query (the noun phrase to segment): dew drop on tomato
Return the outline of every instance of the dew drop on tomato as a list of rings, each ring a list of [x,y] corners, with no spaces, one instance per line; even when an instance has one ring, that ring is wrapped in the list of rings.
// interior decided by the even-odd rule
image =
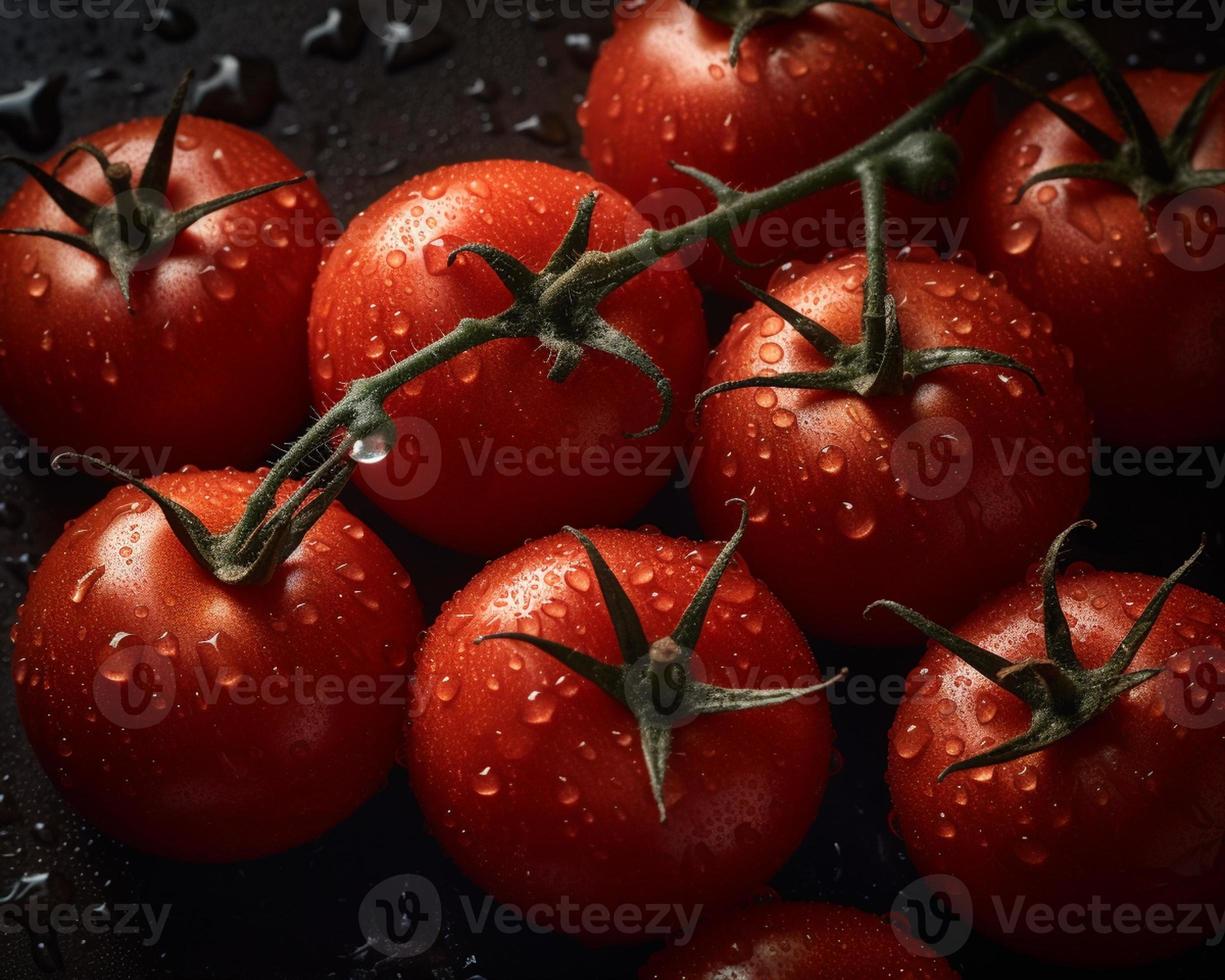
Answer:
[[[914,759],[921,755],[931,741],[932,733],[930,729],[926,724],[919,725],[911,724],[894,739],[894,748],[898,756],[903,759],[910,760]]]
[[[1031,218],[1022,218],[1012,223],[1005,232],[1002,243],[1004,250],[1011,255],[1020,255],[1029,251],[1036,243],[1040,235],[1041,228],[1037,221]]]
[[[500,791],[501,785],[500,778],[493,772],[491,767],[486,767],[472,777],[471,784],[473,789],[478,795],[487,797],[496,795]]]

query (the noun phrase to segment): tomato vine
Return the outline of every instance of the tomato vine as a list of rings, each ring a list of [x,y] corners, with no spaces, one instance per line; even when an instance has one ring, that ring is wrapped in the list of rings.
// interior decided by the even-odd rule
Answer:
[[[831,187],[856,181],[862,189],[866,215],[868,271],[860,343],[834,347],[816,326],[788,309],[785,317],[836,362],[821,374],[735,382],[733,387],[765,383],[839,389],[869,395],[896,393],[914,376],[955,364],[994,364],[1030,373],[1025,367],[997,353],[969,348],[904,351],[898,335],[896,310],[889,295],[882,229],[886,184],[932,200],[948,193],[957,175],[956,145],[932,127],[1008,64],[1044,44],[1061,40],[1087,60],[1105,89],[1121,84],[1106,55],[1084,28],[1069,20],[1031,18],[989,32],[980,55],[951,77],[940,90],[855,147],[769,187],[743,192],[702,171],[675,165],[711,190],[718,202],[711,211],[671,229],[649,229],[635,241],[613,251],[587,250],[591,216],[597,203],[595,192],[582,199],[569,230],[544,268],[536,273],[507,253],[477,242],[452,251],[449,262],[469,251],[488,263],[513,296],[512,305],[494,316],[462,319],[452,330],[380,374],[358,379],[270,469],[233,529],[211,533],[191,512],[127,473],[99,464],[153,497],[186,549],[219,579],[232,584],[265,583],[345,485],[358,463],[383,459],[394,445],[395,429],[382,404],[389,395],[422,374],[475,347],[500,339],[536,337],[555,357],[548,379],[562,383],[590,350],[601,352],[632,364],[655,384],[661,405],[656,423],[636,435],[650,435],[667,422],[673,407],[670,381],[640,347],[601,318],[598,307],[608,294],[665,257],[708,239],[732,256],[731,232],[745,221]],[[280,505],[277,490],[311,457],[329,446],[329,454]]]

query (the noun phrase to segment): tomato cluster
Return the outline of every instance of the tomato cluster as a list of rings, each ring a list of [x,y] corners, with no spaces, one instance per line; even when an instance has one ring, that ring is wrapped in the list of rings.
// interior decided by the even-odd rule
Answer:
[[[411,178],[365,209],[337,239],[321,191],[259,135],[179,113],[112,126],[36,168],[0,216],[0,402],[34,438],[105,456],[126,445],[165,449],[158,463],[68,525],[39,568],[13,634],[13,675],[22,722],[38,757],[68,801],[106,833],[157,856],[214,863],[266,856],[316,839],[373,795],[399,760],[431,830],[467,877],[506,903],[671,909],[661,921],[675,933],[689,908],[711,909],[690,943],[656,953],[642,977],[952,977],[952,969],[903,923],[832,905],[752,901],[813,826],[834,762],[834,732],[810,638],[849,658],[930,637],[892,727],[887,775],[899,833],[919,874],[954,877],[974,903],[981,932],[1040,959],[1097,967],[1157,959],[1195,944],[1185,933],[1044,931],[1004,914],[1018,899],[1055,908],[1211,906],[1225,888],[1225,739],[1203,719],[1225,660],[1225,604],[1170,578],[1058,566],[1062,544],[1089,497],[1088,469],[1067,466],[1098,436],[1142,446],[1225,437],[1218,380],[1225,365],[1225,291],[1206,263],[1203,194],[1221,194],[1225,109],[1216,80],[1157,71],[1074,81],[991,137],[983,96],[930,121],[964,143],[970,190],[953,203],[888,191],[892,218],[968,212],[977,255],[824,238],[772,247],[761,228],[706,228],[706,241],[615,276],[615,258],[657,242],[691,200],[698,216],[848,152],[934,93],[977,54],[973,32],[924,52],[877,8],[801,4],[746,33],[679,0],[665,0],[647,17],[624,17],[600,56],[580,115],[594,177],[541,163],[493,159],[454,164]],[[335,499],[348,476],[394,521],[436,545],[494,559],[426,624],[398,558]],[[313,407],[326,422],[403,363],[424,367],[311,446],[334,455],[303,481],[251,467]],[[723,547],[627,526],[679,467],[699,526]],[[742,295],[730,251],[765,268],[744,273],[753,296],[710,355],[700,285]],[[787,203],[775,216],[793,228],[823,213],[853,219],[862,205],[852,180]],[[454,332],[503,331],[425,363]],[[874,181],[893,164],[855,171],[869,209]]]

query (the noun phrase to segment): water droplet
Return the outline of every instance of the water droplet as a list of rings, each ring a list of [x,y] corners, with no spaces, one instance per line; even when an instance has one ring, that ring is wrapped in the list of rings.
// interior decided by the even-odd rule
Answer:
[[[471,778],[471,784],[473,789],[478,795],[488,797],[496,795],[500,791],[501,782],[498,776],[487,766]]]
[[[573,569],[566,572],[564,578],[567,585],[576,591],[581,593],[585,593],[590,589],[591,583],[590,575],[584,569]]]
[[[275,64],[267,58],[223,54],[213,58],[213,73],[197,83],[190,111],[197,115],[207,116],[246,126],[257,126],[266,121],[282,95]]]
[[[1026,144],[1019,149],[1016,160],[1017,166],[1021,168],[1030,168],[1037,162],[1042,153],[1042,147],[1035,144]]]
[[[1020,255],[1029,251],[1037,241],[1040,235],[1041,227],[1037,221],[1031,218],[1022,218],[1012,223],[1004,233],[1002,243],[1005,251],[1011,255]]]
[[[71,599],[74,604],[82,603],[96,583],[106,571],[105,565],[92,568],[85,572],[77,581]]]
[[[453,236],[444,235],[429,242],[423,249],[423,258],[427,272],[431,275],[438,276],[446,274],[449,268],[449,256],[464,243]],[[463,263],[463,255],[456,257],[455,265]]]
[[[235,279],[214,266],[209,266],[203,270],[200,277],[205,289],[214,299],[224,302],[234,298],[237,288]]]
[[[542,691],[533,691],[529,696],[520,716],[525,723],[535,725],[545,724],[552,720],[556,709],[557,700],[552,694]]]
[[[996,717],[998,710],[998,706],[995,700],[988,695],[980,695],[976,705],[976,717],[980,724],[988,724]]]
[[[318,622],[319,616],[317,608],[309,602],[303,602],[294,607],[294,614],[298,621],[305,625],[312,625]]]
[[[843,501],[836,513],[836,523],[844,535],[854,540],[860,540],[870,536],[876,525],[875,517],[865,505],[856,506],[851,501]]]
[[[569,130],[564,118],[553,112],[545,112],[532,115],[514,124],[512,128],[514,132],[526,135],[538,143],[549,146],[566,146],[570,140]]]
[[[843,450],[836,446],[829,445],[822,448],[819,453],[817,460],[818,466],[825,474],[836,475],[844,469],[846,462],[846,456]]]
[[[894,748],[900,758],[909,760],[916,758],[920,755],[931,741],[932,733],[929,727],[925,724],[915,725],[908,725],[894,740]]]
[[[1069,186],[1066,193],[1068,222],[1077,230],[1092,242],[1097,243],[1102,242],[1104,235],[1104,227],[1102,219],[1090,195],[1091,191],[1084,190],[1073,184]]]
[[[1032,866],[1037,866],[1043,864],[1049,856],[1048,850],[1039,842],[1023,836],[1017,843],[1014,849],[1017,856],[1021,861]]]
[[[336,572],[344,578],[354,582],[363,582],[366,578],[366,574],[363,568],[359,565],[355,563],[343,563],[336,568]]]

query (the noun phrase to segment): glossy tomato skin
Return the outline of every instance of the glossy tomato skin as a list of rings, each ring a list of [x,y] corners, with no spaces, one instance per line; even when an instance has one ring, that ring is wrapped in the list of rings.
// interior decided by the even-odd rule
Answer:
[[[1198,652],[1216,648],[1203,663],[1218,675],[1224,667],[1225,603],[1182,585],[1176,587],[1131,669],[1167,667],[1167,673],[1138,686],[1078,732],[1039,753],[996,766],[956,772],[937,784],[938,773],[958,758],[984,750],[1029,728],[1030,709],[937,645],[931,644],[910,680],[890,734],[888,777],[900,833],[920,874],[950,874],[962,880],[973,901],[975,928],[1032,957],[1087,966],[1108,966],[1148,962],[1203,943],[1211,935],[1086,928],[1078,933],[1027,927],[1030,908],[1086,909],[1096,896],[1113,911],[1130,902],[1144,910],[1200,902],[1219,909],[1225,875],[1221,846],[1225,817],[1225,786],[1217,776],[1225,763],[1225,733],[1220,725],[1181,724],[1178,702],[1197,682]],[[1104,664],[1161,582],[1146,575],[1102,572],[1080,564],[1059,579],[1059,594],[1079,659],[1087,668]],[[1030,581],[981,606],[953,631],[1012,662],[1044,657],[1038,583]],[[1025,896],[1020,926],[1008,927],[1020,896]],[[1068,919],[1073,927],[1092,920]]]
[[[773,901],[734,909],[703,922],[690,943],[670,947],[652,956],[639,973],[639,980],[722,980],[733,976],[756,980],[880,980],[893,977],[909,980],[955,980],[957,975],[943,959],[918,955],[900,943],[887,921],[858,909],[829,904]]]
[[[407,664],[422,625],[420,608],[406,574],[380,541],[337,503],[332,505],[267,586],[223,587],[191,559],[148,497],[122,486],[69,526],[38,568],[14,633],[13,675],[22,722],[38,757],[67,800],[101,830],[145,852],[176,859],[215,862],[261,857],[310,841],[339,823],[380,787],[394,762],[405,710]],[[158,490],[195,511],[214,531],[234,521],[258,477],[233,471],[186,471],[155,478]]]
[[[397,447],[384,463],[362,466],[357,478],[372,499],[398,522],[437,543],[472,553],[497,554],[565,524],[625,523],[662,487],[685,439],[683,416],[696,391],[707,345],[699,297],[685,272],[665,265],[646,271],[609,295],[599,308],[606,320],[641,345],[673,382],[676,408],[671,423],[654,437],[627,439],[658,418],[655,386],[634,368],[603,353],[589,353],[565,383],[547,381],[549,359],[535,338],[493,341],[422,375],[386,400],[387,411],[398,424]],[[464,243],[487,243],[507,251],[533,270],[541,269],[566,234],[579,199],[592,190],[599,191],[589,246],[609,250],[636,239],[647,226],[620,195],[583,174],[528,161],[493,160],[443,167],[402,184],[353,221],[320,276],[311,313],[312,379],[316,404],[321,410],[340,398],[348,381],[378,372],[451,330],[464,317],[491,316],[511,306],[511,295],[481,258],[466,254],[448,269],[447,255]]]
[[[257,465],[304,417],[307,405],[305,326],[312,283],[333,217],[317,186],[310,180],[215,212],[181,233],[168,258],[132,276],[132,316],[106,264],[68,245],[40,238],[0,236],[0,402],[20,427],[46,447],[105,453],[115,464],[145,472],[181,466]],[[217,121],[185,115],[180,122],[167,195],[172,206],[181,209],[254,186],[301,175],[301,170],[260,135]],[[31,179],[26,181],[0,212],[0,227],[34,227],[77,233],[81,231]],[[114,126],[85,138],[106,151],[113,162],[130,164],[137,182],[162,120],[144,118]],[[79,153],[59,171],[60,180],[92,201],[104,203],[114,199],[95,160]]]
[[[841,153],[869,137],[933,91],[977,52],[977,42],[968,30],[945,42],[927,45],[924,58],[912,39],[881,17],[848,5],[830,4],[753,30],[744,41],[736,69],[728,65],[729,30],[681,0],[658,0],[619,16],[613,37],[603,46],[578,118],[584,130],[584,152],[596,177],[616,188],[655,223],[674,224],[679,214],[693,220],[715,203],[703,186],[673,169],[672,161],[700,169],[741,190],[767,187]],[[751,262],[777,262],[785,258],[819,259],[832,248],[862,244],[848,236],[848,220],[863,217],[857,188],[844,185],[757,218],[750,234],[736,233],[737,254]],[[714,244],[707,243],[691,267],[697,281],[738,297],[744,295],[736,280],[747,277],[763,286],[768,272],[754,272],[729,262]],[[975,99],[949,130],[969,152],[984,139],[990,112],[985,99]],[[890,192],[890,214],[900,219],[945,215],[950,209],[927,205],[900,192]],[[907,224],[908,239],[938,245],[924,224]]]
[[[1007,353],[1036,371],[1046,391],[1042,396],[1021,373],[979,366],[948,368],[919,378],[906,396],[865,399],[839,393],[762,388],[729,392],[708,399],[701,417],[692,497],[704,530],[711,535],[728,530],[722,501],[738,496],[750,502],[750,523],[741,551],[809,633],[840,642],[869,645],[913,642],[907,627],[884,616],[864,620],[862,610],[876,599],[889,598],[919,608],[936,620],[958,617],[983,593],[1012,581],[1032,558],[1037,542],[1047,540],[1074,520],[1087,496],[1088,473],[1083,452],[1070,466],[1029,464],[1038,446],[1057,454],[1070,447],[1084,450],[1089,438],[1084,406],[1065,354],[1051,339],[1049,319],[1033,312],[988,278],[960,264],[914,259],[890,262],[890,289],[898,304],[902,339],[909,348],[968,345]],[[706,386],[759,374],[822,370],[828,364],[799,334],[759,303],[735,321],[709,367]],[[777,279],[772,292],[846,341],[858,340],[865,259],[854,253],[815,267],[798,267]],[[955,466],[939,462],[944,442]]]
[[[646,774],[636,721],[626,707],[526,643],[500,640],[474,645],[475,637],[499,630],[530,631],[574,646],[606,662],[620,663],[620,655],[590,563],[575,538],[560,534],[533,542],[492,563],[446,605],[420,652],[407,753],[414,790],[432,831],[466,874],[502,902],[556,908],[566,900],[585,910],[680,904],[687,914],[741,898],[773,874],[799,843],[815,816],[831,763],[832,732],[827,705],[820,695],[772,707],[699,717],[676,729],[665,782],[667,822],[661,823]],[[724,686],[811,685],[820,676],[803,637],[781,605],[737,561],[719,586],[694,658],[707,682]],[[650,640],[670,634],[718,548],[648,532],[599,530],[591,538],[629,594]],[[632,929],[588,933],[595,942],[660,938]],[[580,931],[577,913],[567,931]]]
[[[1036,104],[1022,112],[987,150],[971,192],[973,247],[986,267],[1002,270],[1017,295],[1050,313],[1063,340],[1077,353],[1078,372],[1088,396],[1097,435],[1119,445],[1191,445],[1225,439],[1225,399],[1220,398],[1219,379],[1225,364],[1225,299],[1216,249],[1197,263],[1179,235],[1168,233],[1160,216],[1169,202],[1158,199],[1146,217],[1133,194],[1118,185],[1087,180],[1059,180],[1037,184],[1017,205],[1011,203],[1020,184],[1034,174],[1058,165],[1094,162],[1094,152],[1049,111]],[[1160,135],[1167,134],[1207,76],[1154,70],[1125,74]],[[1080,78],[1057,90],[1053,96],[1117,138],[1122,135],[1094,81]],[[1193,161],[1198,169],[1225,167],[1225,98],[1218,94],[1208,113]]]

